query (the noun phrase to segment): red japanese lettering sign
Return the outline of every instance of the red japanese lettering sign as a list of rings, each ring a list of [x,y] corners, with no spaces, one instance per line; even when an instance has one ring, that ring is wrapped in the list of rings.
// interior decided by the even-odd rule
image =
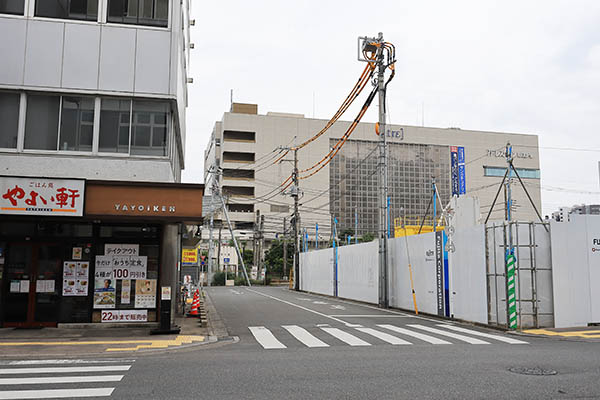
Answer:
[[[73,180],[17,177],[0,177],[0,214],[56,216],[83,216],[85,180]]]

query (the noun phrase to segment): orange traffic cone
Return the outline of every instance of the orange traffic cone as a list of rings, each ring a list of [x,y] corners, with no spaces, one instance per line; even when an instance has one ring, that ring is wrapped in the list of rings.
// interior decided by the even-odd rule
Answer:
[[[191,309],[190,311],[187,315],[187,317],[198,317],[199,315],[198,309],[199,307],[200,301],[199,294],[199,290],[195,290]]]

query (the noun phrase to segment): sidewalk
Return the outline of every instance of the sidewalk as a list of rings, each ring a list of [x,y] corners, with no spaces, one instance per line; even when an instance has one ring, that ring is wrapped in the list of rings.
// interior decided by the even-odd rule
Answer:
[[[216,340],[210,321],[208,327],[202,327],[199,318],[188,318],[178,315],[175,319],[175,324],[181,328],[180,334],[162,335],[152,335],[151,332],[157,325],[147,326],[139,325],[132,327],[107,327],[100,324],[87,324],[83,327],[71,327],[30,329],[0,328],[0,353],[3,359],[16,358],[58,357],[65,358],[80,357],[92,355],[97,356],[109,356],[114,357],[123,354],[131,355],[139,352],[172,349],[194,346]],[[208,299],[204,305],[213,309],[212,305]]]
[[[562,339],[584,340],[587,341],[600,342],[600,326],[587,326],[583,327],[559,328],[530,329],[526,329],[521,332],[530,335],[537,335],[550,337],[554,337]]]

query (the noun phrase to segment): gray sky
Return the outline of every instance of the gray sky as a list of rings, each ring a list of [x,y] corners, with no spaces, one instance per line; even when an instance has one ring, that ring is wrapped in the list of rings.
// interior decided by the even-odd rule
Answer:
[[[197,20],[192,32],[193,49],[190,71],[194,80],[189,89],[185,182],[203,182],[203,153],[214,125],[230,107],[230,89],[234,90],[233,101],[258,103],[260,115],[269,111],[302,113],[309,117],[329,119],[344,99],[365,66],[357,60],[357,36],[376,36],[381,30],[385,39],[397,46],[397,75],[388,88],[390,122],[396,124],[421,125],[423,113],[425,126],[539,134],[543,213],[548,214],[563,205],[600,203],[599,165],[600,147],[600,0],[544,1],[389,1],[369,2],[349,0],[291,1],[246,1],[230,0],[219,2],[193,2],[192,17]],[[378,109],[374,102],[363,121],[376,122]],[[353,107],[344,115],[343,120],[352,120],[358,109]]]

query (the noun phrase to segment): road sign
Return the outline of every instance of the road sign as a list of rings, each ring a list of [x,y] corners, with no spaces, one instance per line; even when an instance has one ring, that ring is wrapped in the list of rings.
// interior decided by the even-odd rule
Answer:
[[[224,263],[229,263],[230,262],[230,258],[224,258]]]

